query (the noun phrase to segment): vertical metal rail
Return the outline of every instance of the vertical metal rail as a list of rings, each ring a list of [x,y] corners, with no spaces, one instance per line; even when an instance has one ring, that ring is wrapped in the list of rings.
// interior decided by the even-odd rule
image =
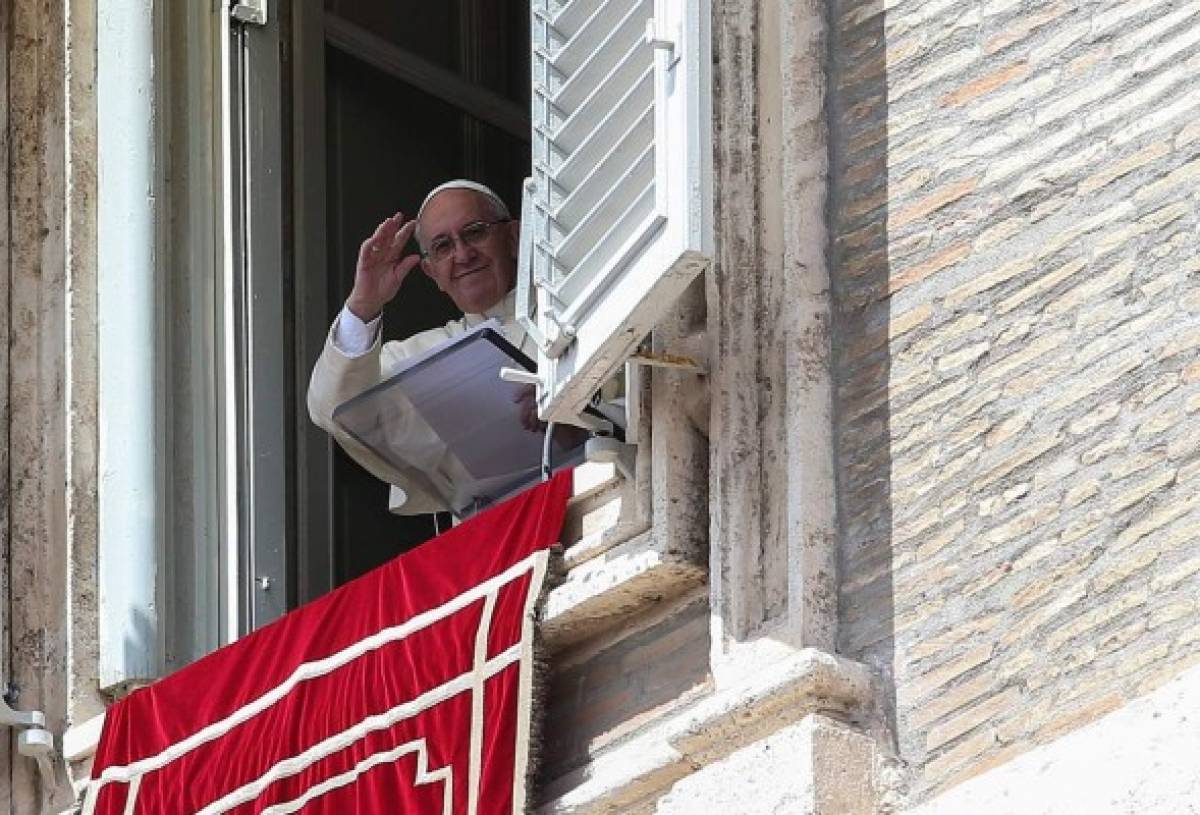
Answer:
[[[222,364],[225,370],[223,402],[225,603],[226,637],[230,639],[278,618],[287,610],[291,591],[288,542],[291,535],[288,424],[290,345],[285,334],[287,297],[283,245],[284,160],[282,140],[280,38],[278,15],[266,16],[263,22],[235,18],[232,6],[223,23],[224,207],[224,287]]]

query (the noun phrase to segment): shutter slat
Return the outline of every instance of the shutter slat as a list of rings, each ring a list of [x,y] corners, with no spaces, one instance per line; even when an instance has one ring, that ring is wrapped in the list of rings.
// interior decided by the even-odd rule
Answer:
[[[580,70],[587,60],[597,57],[603,46],[598,46],[617,33],[623,20],[639,6],[639,0],[610,0],[596,6],[593,12],[556,51],[551,52],[548,56],[552,65],[564,76],[569,76]]]
[[[624,92],[615,104],[602,105],[600,100],[608,95],[609,88],[598,88],[597,96],[573,115],[560,129],[551,135],[550,141],[554,146],[557,154],[563,156],[563,161],[550,165],[554,173],[562,172],[568,165],[588,162],[588,157],[596,158],[606,147],[602,140],[614,138],[646,109],[654,105],[653,68],[646,64],[638,75],[622,70],[614,73],[614,88]],[[570,175],[578,176],[577,170]]]
[[[551,3],[542,13],[554,28],[561,32],[568,32],[578,30],[589,17],[595,5],[595,0],[573,0],[573,2],[559,2]]]
[[[574,152],[581,145],[588,134],[604,116],[609,115],[627,95],[630,88],[639,88],[648,72],[652,75],[653,67],[642,46],[636,44],[604,79],[592,88],[591,94],[569,112],[568,117],[552,132],[551,140],[564,153]],[[565,112],[569,109],[563,109],[552,103],[558,111]],[[652,81],[650,87],[642,90],[652,92]],[[552,113],[551,122],[555,118]]]
[[[534,0],[534,26],[540,30],[534,53],[534,115],[537,237],[533,243],[533,264],[539,276],[559,287],[574,276],[591,274],[602,254],[629,240],[632,230],[649,215],[654,200],[654,52],[644,40],[645,23],[654,13],[654,0],[576,0],[566,3]],[[582,269],[575,266],[590,258]]]
[[[624,258],[616,254],[621,247],[646,237],[641,226],[655,217],[654,208],[655,193],[653,184],[647,184],[640,190],[627,190],[631,197],[610,227],[590,246],[583,246],[587,251],[574,266],[572,274],[564,279],[572,291],[562,291],[565,300],[568,294],[577,296],[579,291],[592,281],[601,279],[608,267],[624,262]]]
[[[578,68],[563,80],[561,72],[549,78],[549,89],[555,106],[564,111],[573,111],[586,99],[591,96],[599,84],[612,84],[606,81],[617,66],[627,61],[629,53],[634,50],[641,50],[649,61],[652,57],[652,50],[644,40],[646,12],[639,3],[628,11],[617,26],[608,32],[603,41],[595,45]]]
[[[565,187],[574,188],[586,174],[592,171],[610,145],[649,112],[653,113],[653,71],[648,67],[643,74],[627,93],[582,140],[572,153],[564,154],[556,149],[556,154],[563,157],[560,161],[548,161],[548,167]],[[652,141],[653,135],[652,129],[647,138]]]
[[[653,146],[653,106],[647,106],[640,117],[616,139],[592,140],[598,145],[612,145],[601,159],[578,165],[580,169],[591,166],[585,175],[576,181],[566,178],[563,172],[556,173],[556,179],[561,187],[569,191],[565,199],[554,210],[554,219],[568,225],[578,222],[589,206],[603,194],[604,186],[611,184],[611,179],[622,177],[644,151]]]
[[[606,190],[603,198],[596,202],[577,224],[572,227],[555,252],[556,259],[566,268],[573,269],[578,261],[590,248],[595,246],[611,224],[615,223],[628,207],[632,205],[643,188],[654,185],[654,155],[653,144],[646,147],[624,174]]]

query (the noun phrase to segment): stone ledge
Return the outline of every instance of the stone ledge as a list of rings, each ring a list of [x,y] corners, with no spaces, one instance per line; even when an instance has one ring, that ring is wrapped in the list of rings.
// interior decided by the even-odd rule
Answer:
[[[698,554],[663,541],[650,530],[611,548],[569,570],[564,583],[550,591],[543,609],[540,631],[547,645],[553,650],[583,641],[616,625],[656,603],[679,596],[691,589],[704,583],[707,578],[707,565]]]
[[[549,799],[538,808],[538,815],[577,815],[641,811],[683,777],[816,712],[838,719],[865,712],[873,705],[874,678],[864,665],[815,649],[803,649],[790,659],[743,682],[716,691],[642,732],[598,754],[589,764],[551,782],[545,791]]]
[[[814,713],[691,773],[652,800],[641,805],[657,815],[692,815],[711,812],[736,813],[740,815],[778,815],[782,813],[804,813],[808,815],[866,815],[883,812],[877,781],[880,776],[878,745],[875,738],[844,722]]]
[[[105,717],[103,712],[85,721],[71,726],[64,733],[62,739],[62,751],[64,759],[69,762],[81,761],[92,757],[97,749]]]
[[[78,801],[82,801],[90,781],[92,763],[97,750],[106,714],[101,713],[91,718],[67,728],[62,737],[62,756],[65,762],[72,789]],[[79,812],[78,804],[61,811],[61,815]]]

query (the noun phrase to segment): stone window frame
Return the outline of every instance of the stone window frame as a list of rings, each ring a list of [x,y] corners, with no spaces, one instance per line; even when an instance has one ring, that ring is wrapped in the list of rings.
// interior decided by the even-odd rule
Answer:
[[[576,469],[574,491],[563,532],[562,583],[548,593],[541,622],[543,636],[552,650],[563,650],[594,637],[708,582],[708,451],[706,422],[708,409],[706,377],[692,372],[645,366],[636,378],[636,391],[625,398],[638,401],[635,411],[636,461],[632,480],[622,477],[612,464],[585,463]],[[703,280],[695,282],[652,333],[650,350],[702,358],[705,318]]]

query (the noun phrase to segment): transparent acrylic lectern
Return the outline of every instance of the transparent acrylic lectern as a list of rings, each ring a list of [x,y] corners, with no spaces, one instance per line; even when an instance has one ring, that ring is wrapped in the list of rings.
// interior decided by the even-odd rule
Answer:
[[[536,370],[533,362],[500,334],[498,322],[492,320],[406,361],[386,380],[337,407],[333,421],[414,484],[439,497],[454,514],[462,519],[541,481],[546,429],[534,420],[533,387],[500,379],[501,367]],[[586,432],[561,427],[553,433],[548,457],[551,471],[582,462]]]

